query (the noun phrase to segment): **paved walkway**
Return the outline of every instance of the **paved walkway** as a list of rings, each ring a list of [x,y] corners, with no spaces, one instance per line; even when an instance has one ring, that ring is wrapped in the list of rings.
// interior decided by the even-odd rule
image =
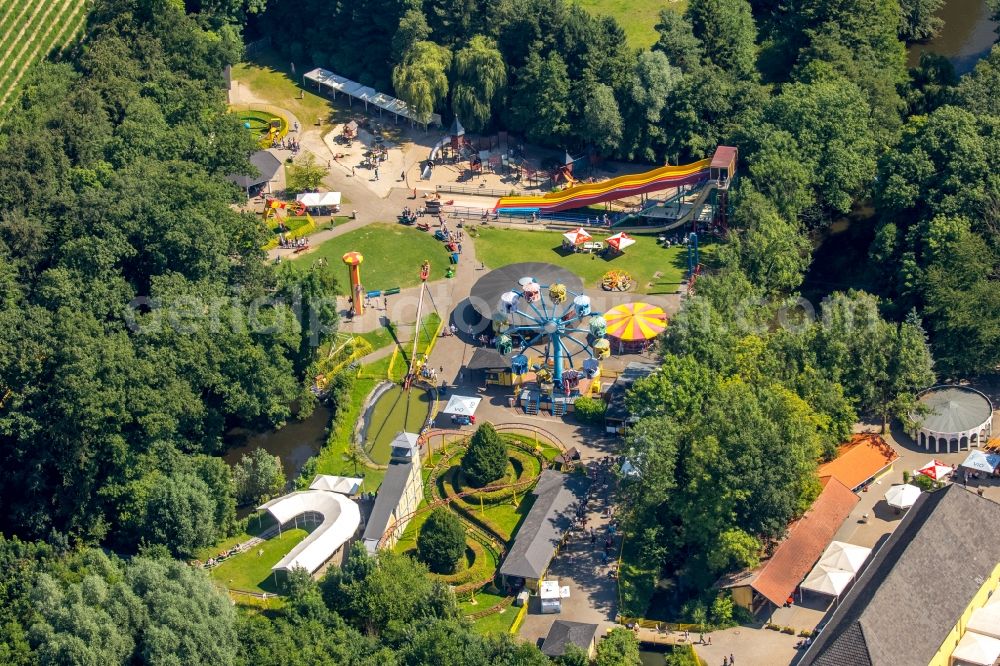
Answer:
[[[571,531],[563,547],[553,560],[546,579],[558,579],[561,585],[570,587],[570,598],[562,600],[562,611],[558,614],[541,614],[537,597],[531,597],[528,613],[519,632],[519,638],[535,643],[546,636],[553,622],[557,619],[598,624],[600,636],[612,628],[617,614],[617,581],[609,577],[620,545],[620,537],[609,532],[610,519],[604,511],[613,505],[614,491],[613,479],[607,466],[595,459],[588,465],[592,471],[592,490],[584,515],[584,521]],[[611,539],[610,557],[605,556],[606,539]],[[573,446],[581,447],[582,441],[573,441]],[[589,529],[595,530],[592,544]]]

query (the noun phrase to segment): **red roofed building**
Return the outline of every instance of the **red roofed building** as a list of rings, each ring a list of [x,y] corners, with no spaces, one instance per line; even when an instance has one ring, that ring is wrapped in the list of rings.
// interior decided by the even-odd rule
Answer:
[[[820,478],[832,476],[856,492],[871,483],[892,471],[894,462],[900,455],[878,434],[857,434],[852,437],[851,441],[840,446],[836,458],[829,462],[819,466],[817,473]]]
[[[799,519],[790,525],[787,536],[775,550],[771,557],[754,570],[730,575],[720,581],[719,586],[731,590],[734,602],[756,614],[770,604],[781,607],[816,563],[860,498],[845,485],[832,475],[821,479],[823,489],[809,510]]]

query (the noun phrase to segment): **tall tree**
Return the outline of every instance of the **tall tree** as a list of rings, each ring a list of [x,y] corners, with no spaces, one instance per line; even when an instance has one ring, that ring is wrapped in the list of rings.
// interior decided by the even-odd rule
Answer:
[[[906,41],[920,41],[930,39],[936,35],[944,25],[944,20],[936,14],[944,4],[944,0],[900,0],[900,17],[899,34],[900,38]]]
[[[580,139],[586,143],[594,146],[601,155],[608,155],[618,150],[623,132],[622,117],[613,91],[610,86],[600,83],[595,83],[587,92],[585,99],[581,126],[579,132]]]
[[[750,3],[746,0],[691,0],[688,5],[686,15],[692,26],[693,34],[701,43],[704,57],[716,66],[742,77],[754,76],[756,69],[756,28],[751,11]]]
[[[500,479],[507,470],[508,462],[506,443],[490,423],[484,423],[477,428],[462,459],[461,467],[466,477],[473,486],[480,487]]]
[[[569,132],[568,115],[568,103],[570,88],[567,68],[561,57],[554,52],[544,59],[538,52],[531,52],[523,68],[518,71],[518,80],[513,86],[513,93],[509,110],[511,129],[524,132],[529,140],[543,142],[551,145],[559,143]]]
[[[504,60],[494,41],[481,35],[475,35],[466,46],[456,52],[454,64],[454,80],[452,96],[453,111],[470,131],[478,132],[485,128],[492,118],[494,103],[500,100],[506,86],[507,78]]]
[[[448,73],[452,57],[451,52],[446,48],[429,41],[418,41],[405,54],[401,63],[393,69],[393,85],[397,94],[417,116],[420,122],[426,123],[430,121],[436,105],[446,99],[449,88]]]
[[[260,447],[251,453],[243,455],[239,462],[233,467],[233,476],[235,483],[237,501],[242,505],[256,505],[280,493],[285,484],[285,476],[281,466],[280,459]]]
[[[435,573],[452,573],[465,551],[466,546],[465,531],[457,516],[451,511],[445,508],[436,508],[421,527],[417,539],[417,549],[420,559]]]

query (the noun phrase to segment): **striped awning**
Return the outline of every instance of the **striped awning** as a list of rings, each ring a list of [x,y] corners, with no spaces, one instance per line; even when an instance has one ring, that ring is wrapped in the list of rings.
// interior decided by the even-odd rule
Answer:
[[[613,308],[604,313],[604,317],[607,323],[607,335],[623,341],[634,341],[649,340],[654,338],[665,330],[667,323],[666,313],[661,307],[639,302],[620,305]]]

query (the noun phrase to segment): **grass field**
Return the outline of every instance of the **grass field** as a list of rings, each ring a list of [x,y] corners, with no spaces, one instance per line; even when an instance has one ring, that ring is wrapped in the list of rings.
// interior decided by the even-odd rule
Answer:
[[[686,270],[686,247],[678,246],[665,249],[657,245],[655,235],[630,234],[638,241],[622,254],[610,259],[583,253],[567,253],[561,249],[562,235],[556,231],[526,231],[491,228],[481,228],[479,237],[475,239],[477,258],[491,269],[518,262],[549,262],[565,268],[581,277],[588,288],[599,286],[601,278],[608,271],[614,269],[629,271],[636,283],[636,293],[675,293]],[[713,244],[707,242],[700,249],[702,263],[709,263],[715,248]],[[653,277],[658,272],[662,275]]]
[[[346,411],[338,421],[327,443],[317,455],[316,474],[323,474],[353,476],[360,475],[364,477],[363,491],[375,491],[384,477],[386,471],[364,468],[360,466],[356,469],[345,457],[352,441],[355,423],[360,414],[364,399],[386,374],[390,358],[386,357],[366,367],[364,376],[355,380],[351,390],[349,404],[343,407]]]
[[[14,101],[27,73],[32,65],[51,54],[56,55],[76,39],[84,23],[89,5],[88,0],[50,0],[43,2],[36,0],[9,0],[0,5],[0,98],[0,111],[4,110]]]
[[[490,614],[473,622],[473,627],[478,633],[486,635],[498,635],[508,633],[519,609],[509,606],[498,613]],[[460,603],[461,614],[468,615],[488,609],[502,601],[504,597],[490,593],[482,592],[476,594],[474,605],[470,600]]]
[[[396,385],[387,390],[378,400],[371,411],[371,417],[367,429],[364,447],[371,459],[378,464],[388,464],[390,457],[390,445],[399,431],[419,433],[427,417],[432,393],[416,388],[404,393],[403,386]]]
[[[254,592],[262,592],[275,593],[279,592],[270,569],[312,530],[293,529],[283,531],[281,535],[266,540],[257,547],[230,558],[210,571],[212,577],[229,588]]]
[[[415,286],[420,282],[420,267],[425,258],[431,261],[430,281],[442,279],[448,267],[448,258],[444,245],[430,234],[401,225],[385,224],[372,224],[324,242],[314,251],[305,254],[293,261],[309,265],[323,258],[333,265],[341,266],[341,258],[347,251],[360,251],[365,258],[361,266],[362,283],[366,291],[396,287],[405,288]],[[344,278],[338,282],[341,294],[346,295],[350,287]]]
[[[254,55],[252,62],[236,64],[232,70],[232,79],[242,85],[248,86],[254,95],[289,111],[296,116],[303,125],[316,125],[321,118],[324,124],[342,122],[341,111],[337,109],[324,97],[305,91],[300,87],[301,79],[293,77],[288,69],[290,64],[271,49],[264,49]]]
[[[635,48],[647,48],[656,42],[658,36],[654,27],[657,22],[660,10],[668,7],[682,12],[686,6],[686,0],[577,0],[580,6],[595,15],[608,15],[617,19],[625,31],[629,46]]]

